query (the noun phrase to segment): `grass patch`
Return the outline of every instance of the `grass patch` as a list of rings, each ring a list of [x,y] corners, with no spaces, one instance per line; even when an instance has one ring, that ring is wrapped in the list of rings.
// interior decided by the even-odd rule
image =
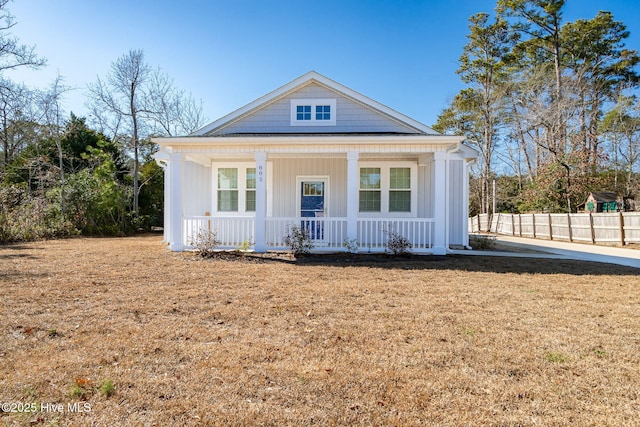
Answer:
[[[110,380],[106,380],[100,385],[99,390],[100,393],[105,396],[108,397],[112,396],[115,392],[115,387],[112,381]]]
[[[564,363],[568,361],[569,361],[569,357],[566,355],[562,353],[553,352],[549,352],[545,354],[545,359],[547,362],[556,363]]]

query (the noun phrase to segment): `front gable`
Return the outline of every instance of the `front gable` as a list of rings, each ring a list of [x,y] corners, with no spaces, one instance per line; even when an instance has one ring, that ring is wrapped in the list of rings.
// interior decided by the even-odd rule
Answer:
[[[310,134],[378,134],[439,135],[434,130],[350,89],[314,72],[310,72],[288,84],[195,132],[192,136],[220,136]]]

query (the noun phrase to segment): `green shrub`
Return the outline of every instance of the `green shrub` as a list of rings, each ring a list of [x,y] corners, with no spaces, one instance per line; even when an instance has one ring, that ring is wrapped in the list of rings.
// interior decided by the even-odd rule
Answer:
[[[30,192],[25,185],[17,184],[0,186],[0,243],[37,240],[71,235],[79,233],[69,221],[63,219],[56,213],[48,199],[43,196],[37,196]]]
[[[308,255],[314,246],[311,237],[305,228],[303,228],[298,225],[289,226],[287,230],[287,234],[284,239],[285,243],[293,253],[297,257]]]

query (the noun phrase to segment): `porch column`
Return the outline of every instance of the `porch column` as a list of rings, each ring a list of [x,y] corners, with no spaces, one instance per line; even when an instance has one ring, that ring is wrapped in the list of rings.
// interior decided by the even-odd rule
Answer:
[[[359,177],[358,166],[359,152],[348,152],[347,155],[347,239],[351,241],[352,240],[357,239],[357,221],[359,206],[359,196],[358,192],[359,186]]]
[[[255,152],[256,168],[256,203],[254,247],[256,252],[262,253],[267,251],[266,238],[266,221],[267,199],[266,193],[267,189],[266,181],[267,171],[267,161],[267,152]]]
[[[434,152],[434,162],[433,201],[434,205],[433,208],[435,224],[434,225],[434,236],[433,255],[445,255],[447,250],[446,238],[447,232],[447,198],[446,194],[447,174],[447,154],[444,152]]]
[[[170,242],[170,230],[171,226],[170,221],[170,202],[171,192],[170,169],[169,164],[165,162],[166,163],[159,163],[162,168],[164,172],[164,188],[166,188],[163,209],[164,213],[163,224],[163,242],[168,243]]]
[[[170,250],[179,252],[184,250],[183,239],[183,231],[182,184],[182,172],[184,160],[181,152],[173,152],[170,154],[169,171],[169,236]]]
[[[468,161],[465,159],[463,162],[463,175],[462,173],[463,185],[462,199],[463,213],[462,217],[464,222],[461,224],[463,232],[463,246],[469,247],[469,183],[469,170]]]

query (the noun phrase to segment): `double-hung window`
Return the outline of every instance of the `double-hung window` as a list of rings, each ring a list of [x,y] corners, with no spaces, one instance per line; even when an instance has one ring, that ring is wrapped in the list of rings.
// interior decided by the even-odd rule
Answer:
[[[248,212],[255,212],[256,208],[256,168],[246,168],[246,191],[245,210]]]
[[[214,186],[215,190],[214,195],[215,199],[214,204],[215,211],[222,213],[252,213],[256,211],[256,168],[253,163],[234,163],[227,165],[220,165],[220,167],[214,167]]]
[[[390,177],[389,196],[389,212],[411,212],[411,169],[407,167],[391,167],[389,177]]]
[[[336,99],[291,99],[291,118],[290,122],[291,126],[336,126]]]
[[[370,168],[360,168],[360,175],[359,208],[360,212],[381,212],[381,183],[380,179],[381,175],[381,169],[372,167]]]
[[[218,180],[217,178],[218,185],[217,210],[220,212],[238,212],[238,168],[218,168]]]
[[[417,166],[410,162],[361,162],[359,169],[359,212],[368,215],[384,215],[388,214],[402,216],[416,216],[416,199],[417,193],[415,187],[417,180]]]

